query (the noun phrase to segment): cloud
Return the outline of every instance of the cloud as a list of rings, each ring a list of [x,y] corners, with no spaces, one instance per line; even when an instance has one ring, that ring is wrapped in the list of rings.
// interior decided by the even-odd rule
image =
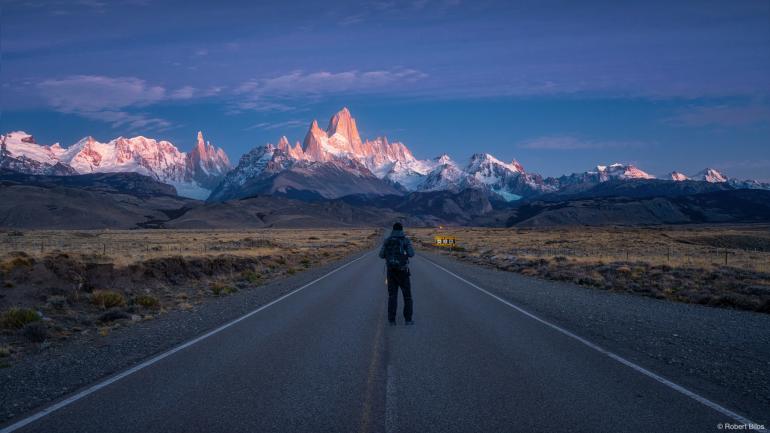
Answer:
[[[6,0],[12,6],[27,9],[35,9],[44,10],[53,15],[70,15],[78,13],[87,12],[102,14],[108,11],[110,7],[121,6],[129,6],[133,7],[140,6],[146,6],[150,4],[150,0],[14,0],[16,1]]]
[[[303,120],[295,119],[279,122],[263,122],[249,126],[243,130],[251,130],[255,129],[270,130],[288,128],[300,128],[309,126],[310,122]]]
[[[664,119],[665,123],[679,126],[702,127],[706,126],[729,127],[737,127],[751,125],[761,123],[770,123],[770,107],[762,105],[755,104],[753,105],[735,106],[727,105],[705,106],[693,106],[678,111],[674,116]]]
[[[328,94],[348,92],[363,92],[381,90],[391,85],[412,83],[428,76],[423,73],[413,69],[396,69],[394,70],[384,70],[362,71],[354,70],[339,72],[332,72],[322,71],[311,73],[305,73],[298,71],[270,78],[249,80],[237,88],[238,93],[262,96],[291,96],[311,94]]]
[[[524,149],[551,150],[569,150],[592,149],[621,148],[636,147],[645,144],[637,141],[590,140],[568,135],[553,135],[551,136],[544,136],[531,139],[519,143],[517,147]]]
[[[397,68],[398,69],[365,71],[353,70],[338,72],[321,71],[309,73],[297,70],[286,74],[273,77],[248,80],[235,89],[235,94],[240,97],[237,103],[238,108],[262,111],[284,110],[289,109],[294,105],[291,101],[295,99],[340,94],[366,94],[384,92],[397,88],[408,87],[428,76],[424,73],[415,69]]]
[[[78,75],[59,79],[48,79],[37,84],[37,89],[50,106],[57,111],[74,114],[89,119],[107,122],[114,128],[129,128],[133,130],[145,129],[162,130],[170,128],[172,124],[167,120],[142,113],[136,113],[126,110],[133,107],[144,107],[168,99],[189,99],[194,95],[195,89],[189,86],[181,88],[169,94],[164,87],[149,85],[143,80],[132,77],[110,77],[90,75]]]
[[[130,106],[145,106],[163,100],[166,96],[166,89],[161,86],[155,86],[149,85],[143,80],[131,77],[112,78],[103,76],[85,75],[78,75],[60,79],[50,79],[40,82],[37,86],[41,93],[53,108],[65,112],[92,111],[125,107]]]
[[[116,127],[166,129],[172,126],[170,121],[144,113],[138,113],[133,110],[166,101],[177,101],[214,96],[222,92],[225,87],[211,87],[207,89],[201,89],[190,86],[184,86],[171,91],[160,85],[152,85],[141,79],[133,77],[111,77],[92,75],[78,75],[57,79],[48,79],[33,85],[49,107],[59,112],[75,114],[85,118],[107,122]]]
[[[86,118],[110,123],[113,128],[117,128],[126,127],[133,130],[149,129],[158,130],[164,130],[168,129],[172,126],[171,122],[161,118],[153,117],[145,113],[131,113],[123,111],[100,111],[96,112],[82,112],[78,114]]]

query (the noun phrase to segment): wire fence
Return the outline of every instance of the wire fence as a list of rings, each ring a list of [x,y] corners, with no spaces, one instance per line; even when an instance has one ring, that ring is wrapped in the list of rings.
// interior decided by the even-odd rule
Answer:
[[[53,252],[117,256],[124,254],[137,255],[210,254],[271,248],[288,250],[294,248],[319,248],[338,247],[342,248],[353,245],[349,242],[324,240],[323,242],[310,240],[299,244],[285,244],[266,239],[247,239],[235,241],[217,240],[212,241],[204,240],[191,240],[185,241],[174,239],[163,241],[154,240],[149,242],[140,240],[108,240],[104,241],[84,240],[74,238],[64,239],[19,239],[8,238],[0,240],[0,254],[7,254],[13,252],[22,252],[32,255],[42,255]]]
[[[495,248],[482,248],[467,250],[461,245],[455,248],[439,246],[424,241],[423,245],[433,247],[442,250],[471,253],[489,257],[494,257],[499,260],[513,260],[517,258],[539,259],[556,259],[561,258],[584,261],[625,262],[645,262],[658,265],[710,267],[719,266],[729,266],[763,272],[770,272],[770,252],[762,249],[744,249],[709,247],[694,247],[678,248],[674,246],[653,248],[647,247],[609,248],[597,248],[583,247],[579,248],[535,246],[531,247]]]

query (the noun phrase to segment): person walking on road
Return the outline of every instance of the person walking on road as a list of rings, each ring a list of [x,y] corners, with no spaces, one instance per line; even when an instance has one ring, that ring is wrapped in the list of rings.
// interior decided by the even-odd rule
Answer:
[[[389,237],[385,239],[379,253],[379,257],[386,260],[388,295],[388,318],[390,325],[395,325],[398,300],[398,291],[401,287],[404,303],[403,313],[406,325],[412,325],[413,303],[411,291],[410,272],[408,265],[410,257],[414,257],[414,251],[410,240],[405,236],[402,224],[397,222],[393,225],[393,229]]]

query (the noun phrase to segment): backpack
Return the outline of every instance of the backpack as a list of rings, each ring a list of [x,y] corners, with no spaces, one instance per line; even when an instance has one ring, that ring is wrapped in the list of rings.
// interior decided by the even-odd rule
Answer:
[[[385,241],[384,248],[384,254],[386,262],[388,268],[405,268],[408,262],[408,256],[404,246],[405,242],[405,239],[401,237],[390,237]]]

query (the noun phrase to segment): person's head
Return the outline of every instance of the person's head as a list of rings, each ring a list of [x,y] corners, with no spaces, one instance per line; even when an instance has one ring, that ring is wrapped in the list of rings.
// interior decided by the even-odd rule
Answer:
[[[401,231],[403,230],[403,226],[400,222],[396,222],[393,226],[393,230],[397,231]]]

